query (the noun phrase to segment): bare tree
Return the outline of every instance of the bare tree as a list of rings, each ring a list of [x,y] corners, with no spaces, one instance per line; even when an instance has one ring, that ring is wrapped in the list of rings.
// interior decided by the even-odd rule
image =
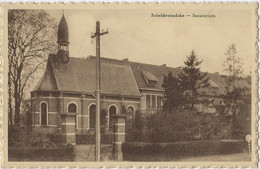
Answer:
[[[49,14],[42,10],[8,10],[8,55],[9,67],[8,78],[9,88],[9,118],[13,118],[13,107],[14,109],[14,124],[20,126],[20,114],[21,102],[24,96],[24,92],[29,82],[33,76],[32,75],[42,66],[43,66],[47,59],[48,53],[54,52],[56,49],[56,38],[57,24],[54,19]],[[8,120],[12,123],[13,121],[12,119]]]
[[[226,57],[226,61],[224,63],[224,71],[229,74],[228,75],[225,80],[226,82],[226,90],[225,101],[226,111],[228,114],[230,118],[230,122],[231,126],[232,134],[234,137],[234,132],[235,120],[237,115],[239,111],[239,106],[240,108],[239,102],[242,98],[242,92],[245,90],[237,85],[238,81],[242,79],[243,67],[242,59],[237,55],[237,50],[235,44],[231,44],[227,50],[226,54],[225,52]]]

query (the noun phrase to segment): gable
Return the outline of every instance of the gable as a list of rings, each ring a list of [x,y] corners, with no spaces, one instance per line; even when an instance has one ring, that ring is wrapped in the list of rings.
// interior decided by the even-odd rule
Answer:
[[[56,91],[58,90],[55,78],[53,71],[53,68],[50,62],[50,60],[49,58],[47,64],[46,69],[42,77],[39,81],[36,87],[35,86],[35,91]]]

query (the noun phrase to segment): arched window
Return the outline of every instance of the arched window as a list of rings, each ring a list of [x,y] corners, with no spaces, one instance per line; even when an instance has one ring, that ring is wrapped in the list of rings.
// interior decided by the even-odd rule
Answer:
[[[47,125],[47,104],[43,102],[42,104],[41,102],[41,125]]]
[[[96,105],[91,105],[89,109],[90,123],[90,128],[95,128],[96,118]]]
[[[77,108],[76,104],[72,103],[70,104],[69,104],[68,108],[68,112],[71,113],[76,113],[77,112]]]
[[[115,120],[112,116],[116,114],[116,110],[117,110],[115,106],[113,105],[109,107],[109,127],[110,129],[113,128],[113,124],[115,123]]]
[[[129,106],[126,111],[126,126],[127,128],[132,127],[133,127],[134,122],[135,118],[135,116],[134,107],[130,106]]]
[[[71,113],[77,113],[77,108],[76,104],[72,103],[70,103],[68,107],[68,112]],[[75,128],[77,128],[77,116],[75,116]]]

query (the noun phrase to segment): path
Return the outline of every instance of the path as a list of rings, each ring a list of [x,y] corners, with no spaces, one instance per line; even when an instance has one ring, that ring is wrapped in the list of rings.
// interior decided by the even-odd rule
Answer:
[[[76,145],[75,148],[75,156],[74,161],[80,161],[78,162],[89,161],[95,161],[95,145]],[[101,145],[101,161],[111,161],[112,151],[112,145]]]
[[[238,154],[233,154],[217,155],[206,156],[196,157],[192,157],[179,159],[178,161],[184,161],[191,162],[189,161],[204,162],[206,161],[211,162],[224,162],[241,161],[239,162],[244,161],[250,161],[250,158],[248,153],[236,153]]]

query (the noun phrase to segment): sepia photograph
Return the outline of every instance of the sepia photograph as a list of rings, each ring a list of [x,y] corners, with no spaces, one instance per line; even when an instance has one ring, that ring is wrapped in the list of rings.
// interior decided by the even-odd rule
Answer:
[[[2,58],[3,94],[2,151],[3,167],[102,167],[143,167],[147,166],[166,167],[257,167],[258,104],[258,13],[258,3],[149,3],[145,4],[131,3],[99,4],[95,3],[61,4],[1,4],[2,12]]]

